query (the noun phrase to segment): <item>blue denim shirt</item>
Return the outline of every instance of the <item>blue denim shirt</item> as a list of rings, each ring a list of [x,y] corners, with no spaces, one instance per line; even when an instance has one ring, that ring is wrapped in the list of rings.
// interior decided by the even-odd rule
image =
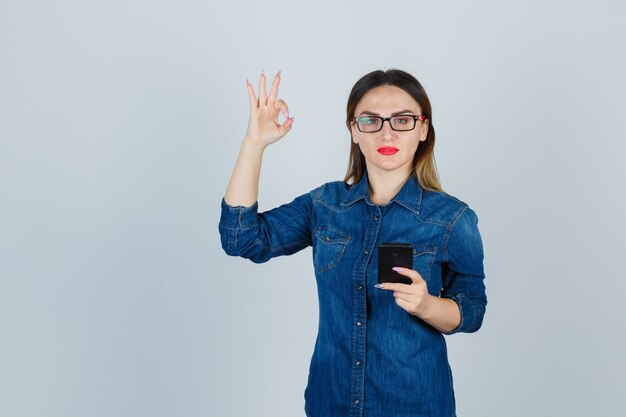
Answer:
[[[413,267],[426,281],[430,295],[450,298],[458,304],[461,317],[460,325],[449,333],[477,331],[481,326],[487,301],[484,287],[483,250],[475,212],[463,202],[447,194],[423,189],[413,174],[390,203],[380,206],[371,203],[366,173],[357,184],[350,186],[341,181],[328,183],[281,206],[262,213],[257,213],[257,203],[250,207],[231,207],[222,200],[222,212],[219,227],[222,245],[227,254],[247,258],[258,264],[276,256],[289,255],[311,246],[319,300],[319,327],[305,394],[305,412],[308,417],[354,416],[377,417],[455,416],[455,403],[451,370],[448,362],[446,344],[443,334],[395,304],[392,292],[373,288],[377,281],[377,247],[384,242],[407,242],[414,247]]]

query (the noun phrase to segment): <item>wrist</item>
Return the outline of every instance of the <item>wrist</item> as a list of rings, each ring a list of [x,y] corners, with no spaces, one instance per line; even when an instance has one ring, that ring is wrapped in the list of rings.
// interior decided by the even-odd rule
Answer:
[[[430,320],[436,315],[435,311],[437,302],[440,300],[439,297],[431,296],[433,295],[428,294],[426,298],[425,297],[423,301],[420,310],[419,308],[418,316],[423,320]]]
[[[247,136],[246,136],[242,142],[241,147],[242,150],[253,152],[263,153],[267,145],[258,140],[253,139]]]

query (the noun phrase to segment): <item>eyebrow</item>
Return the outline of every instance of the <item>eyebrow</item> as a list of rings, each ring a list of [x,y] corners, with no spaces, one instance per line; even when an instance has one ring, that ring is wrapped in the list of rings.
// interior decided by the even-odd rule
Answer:
[[[407,113],[411,114],[415,114],[415,112],[411,110],[406,109],[401,111],[392,113],[391,116],[394,116],[402,114],[407,114]],[[367,115],[380,116],[380,114],[378,113],[373,112],[365,110],[361,112],[360,115]]]

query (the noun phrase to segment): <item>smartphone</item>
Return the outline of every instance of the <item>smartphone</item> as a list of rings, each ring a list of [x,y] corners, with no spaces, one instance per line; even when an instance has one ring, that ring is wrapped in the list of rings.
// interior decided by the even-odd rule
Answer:
[[[392,268],[397,266],[406,268],[413,269],[413,249],[410,244],[402,243],[382,243],[378,248],[378,283],[388,282],[392,282],[410,284],[412,283],[411,279],[400,274],[393,270]]]

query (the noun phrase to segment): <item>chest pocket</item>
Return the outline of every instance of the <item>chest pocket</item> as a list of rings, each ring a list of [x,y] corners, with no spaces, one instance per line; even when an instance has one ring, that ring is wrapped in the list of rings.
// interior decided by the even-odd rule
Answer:
[[[318,226],[314,233],[313,252],[313,259],[315,271],[319,273],[324,272],[337,266],[351,238],[347,235],[337,229],[330,226]]]
[[[412,244],[413,248],[413,269],[417,271],[422,277],[425,281],[429,281],[431,273],[432,266],[437,252],[437,246],[435,246],[424,244]]]

